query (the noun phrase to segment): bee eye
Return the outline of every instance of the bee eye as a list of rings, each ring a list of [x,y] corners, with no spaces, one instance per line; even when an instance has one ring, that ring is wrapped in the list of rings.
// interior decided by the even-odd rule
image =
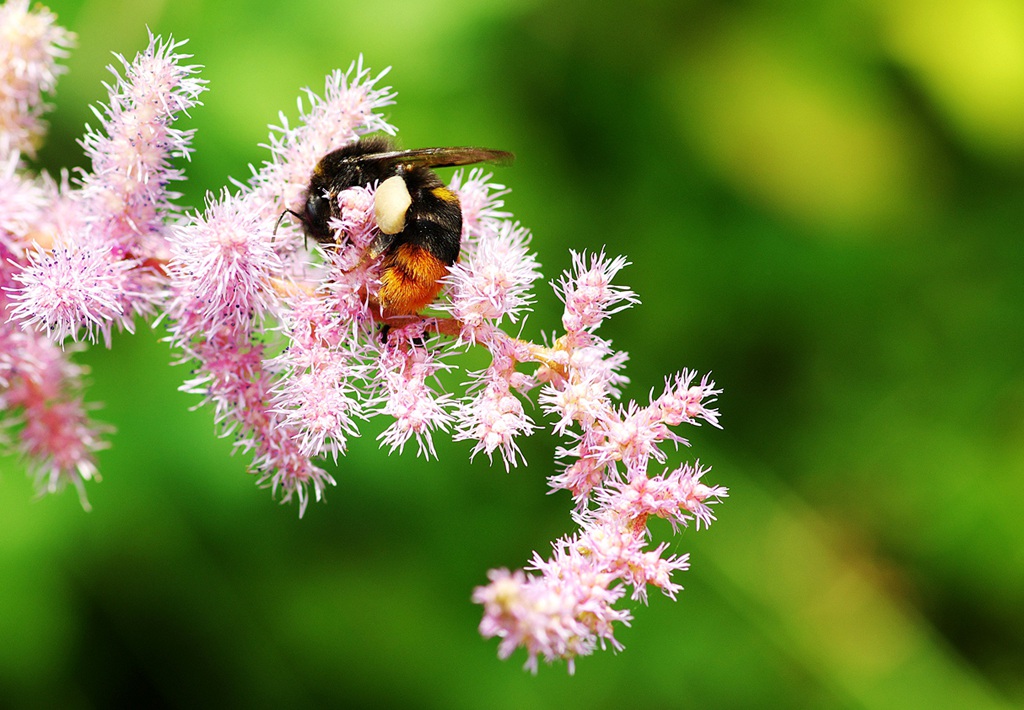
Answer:
[[[305,209],[305,215],[307,224],[315,224],[327,221],[329,214],[329,199],[323,195],[310,194],[306,202]]]

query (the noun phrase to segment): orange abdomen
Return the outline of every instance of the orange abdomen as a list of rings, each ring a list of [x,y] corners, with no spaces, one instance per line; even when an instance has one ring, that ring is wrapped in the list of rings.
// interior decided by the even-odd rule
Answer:
[[[424,248],[407,243],[399,246],[385,256],[378,299],[384,316],[417,314],[435,299],[443,285],[438,281],[448,274],[448,266]]]

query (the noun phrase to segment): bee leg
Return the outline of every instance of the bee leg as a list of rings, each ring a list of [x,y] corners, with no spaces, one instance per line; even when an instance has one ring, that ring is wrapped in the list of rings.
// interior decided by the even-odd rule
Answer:
[[[426,348],[429,337],[435,333],[424,330],[421,334],[413,336],[406,336],[397,340],[394,346],[400,346],[406,344],[411,348],[418,349]],[[382,323],[379,327],[378,332],[382,345],[388,346],[391,332],[396,326],[390,323]]]
[[[367,248],[365,254],[364,258],[370,260],[375,259],[388,250],[395,241],[396,235],[392,234],[387,234],[380,232],[374,239]]]

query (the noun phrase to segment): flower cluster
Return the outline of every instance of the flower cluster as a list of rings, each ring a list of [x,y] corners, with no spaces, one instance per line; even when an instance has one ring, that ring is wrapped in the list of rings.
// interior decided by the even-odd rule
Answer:
[[[685,465],[670,474],[652,478],[638,477],[629,482],[619,480],[608,484],[597,497],[598,507],[576,515],[581,528],[575,535],[556,541],[550,560],[535,554],[530,568],[538,574],[503,569],[490,571],[491,584],[475,589],[473,600],[484,605],[485,615],[479,629],[484,636],[500,636],[499,655],[505,658],[521,645],[528,652],[527,667],[536,672],[538,659],[566,659],[572,673],[575,656],[590,654],[598,644],[622,649],[614,635],[616,622],[628,625],[632,617],[629,611],[614,606],[625,594],[627,585],[632,588],[632,598],[646,601],[647,585],[656,586],[673,599],[682,587],[670,579],[673,571],[689,569],[688,555],[663,557],[669,543],[664,542],[652,551],[647,549],[646,517],[652,514],[685,524],[691,519],[709,521],[712,516],[705,500],[722,498],[727,492],[722,487],[710,487],[698,482],[704,471]]]
[[[70,482],[78,488],[85,506],[84,482],[98,477],[94,453],[104,445],[100,437],[105,428],[90,421],[80,393],[83,371],[67,358],[66,340],[110,343],[113,328],[132,331],[136,317],[153,315],[166,295],[167,226],[177,213],[170,185],[185,176],[171,161],[189,156],[191,132],[173,128],[174,119],[196,105],[204,85],[175,42],[150,36],[149,47],[130,62],[119,56],[120,71],[111,67],[116,79],[109,88],[109,103],[95,110],[102,126],[87,131],[82,143],[93,170],[56,181],[45,175],[31,176],[25,163],[42,137],[44,100],[62,69],[55,63],[73,39],[43,7],[30,12],[27,1],[15,0],[0,8],[3,63],[0,67],[0,244],[0,343],[0,403],[8,414],[4,424],[17,431],[20,450],[26,455],[43,491],[57,491]]]
[[[30,175],[24,160],[41,134],[39,113],[59,71],[54,62],[71,40],[44,9],[32,13],[19,0],[0,8],[0,33],[20,40],[5,46],[0,111],[0,308],[0,401],[46,491],[94,479],[101,427],[90,422],[80,395],[81,371],[68,358],[67,344],[110,343],[113,329],[131,331],[139,319],[160,319],[189,374],[182,388],[213,407],[219,431],[252,457],[250,471],[284,501],[297,500],[300,515],[335,482],[317,460],[342,457],[367,420],[382,416],[389,423],[378,438],[381,447],[400,454],[413,439],[417,454],[436,459],[435,436],[468,442],[468,456],[499,457],[506,471],[526,463],[518,441],[545,426],[527,412],[532,393],[560,446],[549,486],[572,496],[577,531],[520,571],[496,570],[472,598],[484,608],[481,634],[499,637],[502,658],[522,646],[534,671],[539,660],[574,659],[606,645],[619,648],[615,629],[631,620],[622,598],[645,601],[649,584],[673,598],[681,588],[672,573],[688,568],[687,556],[666,556],[667,542],[652,547],[649,516],[667,518],[673,527],[706,526],[714,519],[709,505],[728,495],[726,489],[701,482],[709,470],[693,463],[654,473],[650,461],[665,468],[669,448],[687,444],[679,425],[718,424],[715,384],[686,369],[667,379],[662,393],[645,404],[622,400],[627,355],[597,334],[605,319],[638,303],[637,295],[615,281],[627,262],[598,252],[572,253],[572,265],[552,286],[564,306],[560,332],[537,344],[505,331],[522,327],[542,274],[527,230],[504,209],[508,189],[479,168],[457,173],[447,188],[460,199],[463,219],[461,257],[443,280],[444,294],[424,315],[385,316],[375,301],[382,275],[374,201],[377,184],[358,185],[336,195],[335,244],[305,249],[301,216],[310,177],[321,156],[366,134],[396,132],[380,114],[396,95],[360,62],[327,77],[322,93],[307,91],[294,126],[282,115],[268,141],[269,157],[245,183],[209,196],[202,212],[184,214],[171,187],[184,176],[173,161],[189,158],[191,133],[173,124],[197,104],[204,85],[176,42],[151,36],[148,48],[130,62],[120,58],[108,104],[96,112],[101,124],[81,141],[93,167],[72,179]],[[440,377],[471,347],[486,350],[489,363],[455,391]]]

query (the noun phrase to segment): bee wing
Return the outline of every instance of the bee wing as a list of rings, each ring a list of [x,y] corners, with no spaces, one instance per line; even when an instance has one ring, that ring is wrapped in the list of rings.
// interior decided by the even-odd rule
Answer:
[[[486,162],[491,163],[510,164],[515,156],[509,152],[476,147],[437,147],[408,150],[384,152],[354,156],[355,161],[381,161],[396,165],[403,165],[411,167],[451,167]]]

